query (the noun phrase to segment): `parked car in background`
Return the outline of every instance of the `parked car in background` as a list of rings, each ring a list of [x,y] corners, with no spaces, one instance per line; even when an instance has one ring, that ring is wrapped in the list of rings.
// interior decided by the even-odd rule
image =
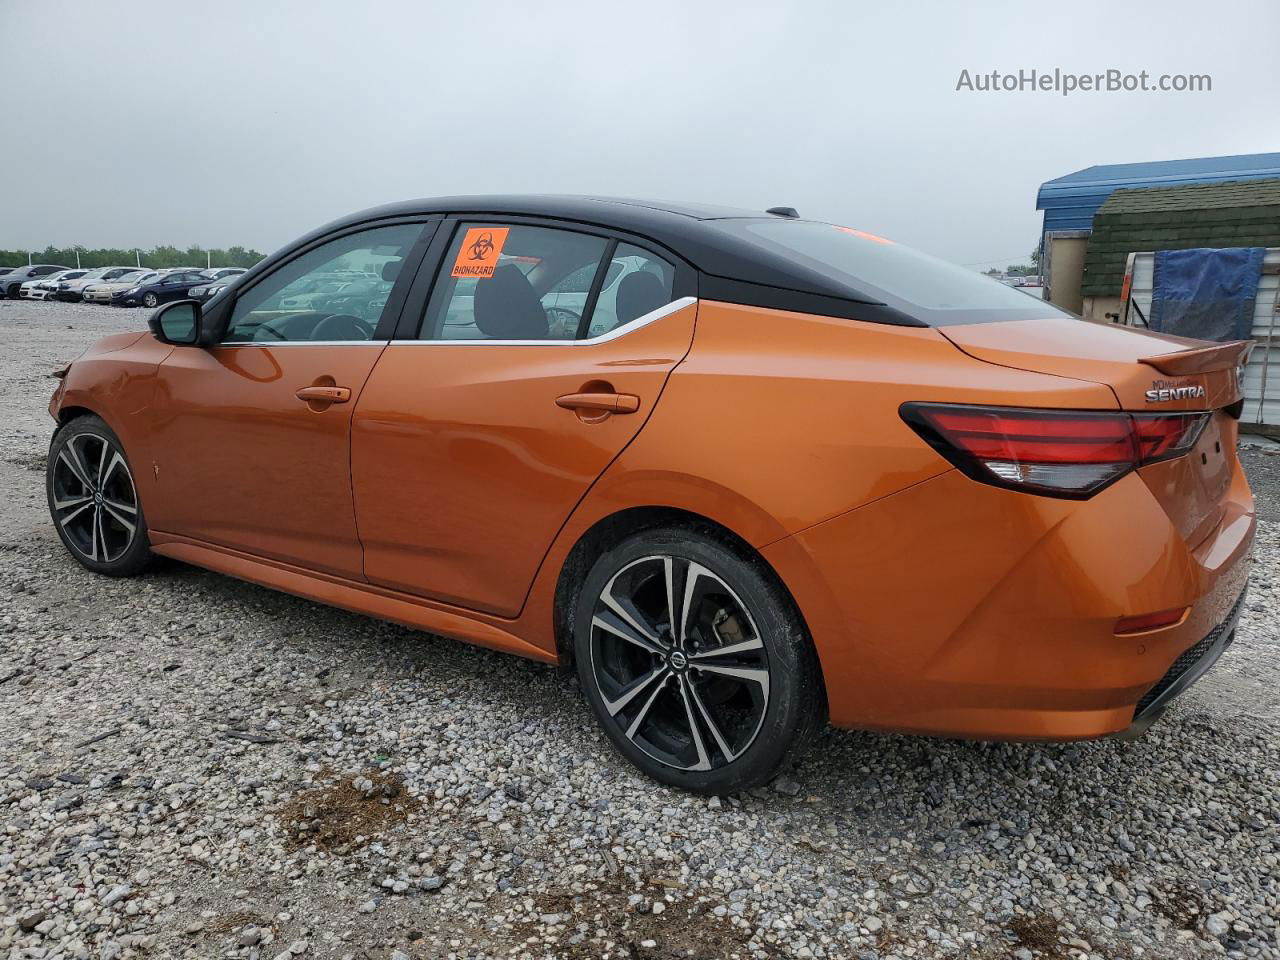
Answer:
[[[219,280],[232,277],[237,276],[246,272],[245,268],[232,267],[230,268],[212,268],[201,271],[206,277],[212,280]]]
[[[20,299],[42,300],[51,299],[59,281],[77,279],[88,271],[84,269],[72,269],[57,272],[42,278],[37,278],[24,282],[20,290]]]
[[[385,302],[386,293],[381,282],[372,278],[357,276],[353,278],[324,280],[314,290],[281,299],[280,309],[298,312],[313,312],[318,311],[334,314],[346,314],[363,316],[372,311],[380,311]]]
[[[212,299],[237,280],[240,275],[236,274],[191,288],[188,292],[189,297],[202,303]]]
[[[158,271],[150,270],[144,268],[131,271],[108,281],[101,281],[95,282],[85,287],[82,292],[82,297],[85,302],[110,303],[113,293],[127,289],[140,283],[147,282],[161,275]]]
[[[191,286],[207,279],[197,271],[177,269],[169,272],[161,273],[152,278],[125,289],[112,293],[111,304],[121,306],[143,306],[154,307],[162,303],[188,298],[188,292]]]
[[[55,295],[58,300],[73,302],[82,301],[84,289],[96,282],[112,280],[137,269],[136,267],[115,266],[117,267],[101,267],[90,270],[81,277],[75,280],[59,282]]]
[[[0,298],[19,299],[22,284],[31,279],[43,279],[55,273],[69,269],[63,265],[36,264],[23,267],[13,268],[10,272],[0,276]]]

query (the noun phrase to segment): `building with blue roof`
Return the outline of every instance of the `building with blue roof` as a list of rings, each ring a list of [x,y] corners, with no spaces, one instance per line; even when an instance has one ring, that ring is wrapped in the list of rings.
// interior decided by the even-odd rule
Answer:
[[[1080,313],[1083,305],[1080,287],[1087,241],[1092,230],[1095,215],[1115,190],[1269,179],[1280,178],[1280,153],[1242,155],[1092,166],[1045,182],[1038,191],[1036,208],[1043,211],[1041,268],[1046,280],[1046,294],[1054,303]]]
[[[1046,182],[1039,188],[1036,207],[1044,212],[1042,232],[1091,229],[1093,217],[1115,189],[1123,188],[1183,185],[1280,177],[1280,153],[1257,154],[1138,163],[1096,165]]]

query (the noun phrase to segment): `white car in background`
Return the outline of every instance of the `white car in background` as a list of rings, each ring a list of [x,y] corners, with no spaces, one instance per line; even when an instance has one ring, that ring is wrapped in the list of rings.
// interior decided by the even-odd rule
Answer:
[[[58,282],[65,280],[77,280],[89,271],[85,269],[70,269],[42,277],[38,277],[23,283],[20,288],[19,299],[44,300],[53,298]]]
[[[104,303],[110,303],[112,294],[117,291],[127,289],[140,283],[148,282],[158,276],[160,272],[141,268],[122,274],[110,280],[102,281],[95,281],[82,289],[82,298],[85,302]]]
[[[78,279],[70,281],[60,281],[53,296],[60,301],[78,302],[82,300],[83,289],[96,282],[107,282],[113,280],[126,273],[136,271],[136,267],[103,267],[90,270]]]

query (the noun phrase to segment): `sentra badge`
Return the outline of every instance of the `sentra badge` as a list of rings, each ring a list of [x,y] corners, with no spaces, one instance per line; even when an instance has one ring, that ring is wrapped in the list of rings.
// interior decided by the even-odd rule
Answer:
[[[1199,398],[1203,398],[1207,395],[1204,386],[1183,381],[1154,380],[1151,388],[1145,392],[1145,398],[1147,403],[1156,403]]]

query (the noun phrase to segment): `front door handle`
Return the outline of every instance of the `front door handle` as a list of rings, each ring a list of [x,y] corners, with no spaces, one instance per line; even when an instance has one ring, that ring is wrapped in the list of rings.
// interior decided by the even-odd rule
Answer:
[[[313,385],[301,388],[296,391],[296,396],[301,400],[308,403],[329,404],[349,402],[351,395],[350,388],[338,386]]]
[[[558,397],[555,402],[561,408],[603,414],[624,414],[637,412],[640,404],[639,397],[629,394],[600,392],[571,393]]]

